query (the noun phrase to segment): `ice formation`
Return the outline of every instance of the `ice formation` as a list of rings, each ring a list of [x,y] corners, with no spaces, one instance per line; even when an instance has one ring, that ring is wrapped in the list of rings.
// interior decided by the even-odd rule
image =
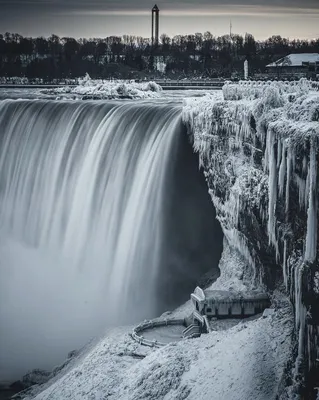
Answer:
[[[189,130],[195,150],[199,153],[200,163],[203,167],[217,215],[229,245],[240,253],[246,261],[247,267],[242,273],[254,277],[256,286],[261,282],[267,286],[275,285],[278,267],[282,268],[283,281],[295,307],[295,318],[299,346],[294,377],[297,383],[302,370],[309,371],[319,357],[319,324],[315,316],[318,312],[318,298],[316,294],[319,268],[317,259],[318,247],[317,236],[318,198],[319,99],[318,84],[303,80],[295,83],[277,82],[242,82],[238,85],[227,82],[223,89],[224,101],[208,96],[198,99],[184,99],[183,119]]]
[[[29,79],[26,77],[0,77],[0,85],[42,85],[45,83],[43,78],[35,78]],[[79,80],[75,78],[75,79],[64,78],[63,80],[59,79],[52,79],[49,83],[56,84],[62,84],[71,85],[78,84]]]
[[[74,87],[68,86],[59,87],[54,89],[46,89],[41,92],[48,94],[64,95],[62,94],[74,95],[81,98],[88,99],[120,99],[118,98],[136,99],[159,98],[163,89],[159,85],[154,82],[146,82],[138,83],[134,81],[116,80],[109,81],[97,80],[92,80],[88,74],[83,79],[79,79],[78,85]]]
[[[243,99],[248,100],[254,100],[258,98],[263,98],[267,103],[270,99],[268,90],[279,92],[280,95],[285,94],[290,94],[294,96],[308,93],[312,90],[318,90],[319,86],[319,83],[315,81],[309,81],[306,79],[301,79],[300,81],[286,82],[279,81],[279,82],[269,81],[265,82],[263,81],[242,81],[237,84],[227,81],[223,87],[224,100],[239,100]],[[283,100],[279,97],[277,97],[278,100]]]
[[[0,84],[12,84],[21,85],[25,85],[29,84],[29,79],[24,77],[0,77]]]

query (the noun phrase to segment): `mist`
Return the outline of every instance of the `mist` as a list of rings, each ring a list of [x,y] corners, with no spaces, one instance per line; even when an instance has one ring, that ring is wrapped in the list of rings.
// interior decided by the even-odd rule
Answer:
[[[89,274],[73,271],[68,268],[68,261],[59,256],[58,252],[52,253],[47,250],[29,248],[12,240],[2,238],[0,250],[1,257],[0,264],[0,338],[0,352],[1,356],[0,369],[0,381],[11,381],[19,378],[30,369],[35,368],[47,369],[59,364],[66,358],[68,352],[84,345],[89,338],[103,332],[107,324],[107,307],[102,298],[102,292],[98,280]]]

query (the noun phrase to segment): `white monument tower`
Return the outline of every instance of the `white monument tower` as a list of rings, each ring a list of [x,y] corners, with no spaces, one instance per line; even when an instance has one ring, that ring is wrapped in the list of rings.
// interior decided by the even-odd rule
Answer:
[[[156,3],[152,10],[152,36],[151,34],[152,40],[152,46],[153,46],[157,47],[159,44],[159,9]]]

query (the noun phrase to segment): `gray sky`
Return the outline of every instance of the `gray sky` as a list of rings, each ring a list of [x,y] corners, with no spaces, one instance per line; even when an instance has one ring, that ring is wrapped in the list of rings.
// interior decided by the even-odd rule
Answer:
[[[166,0],[157,2],[160,9],[160,33],[166,33],[171,36],[178,34],[183,34],[209,31],[216,36],[228,33],[231,19],[234,33],[244,34],[246,32],[252,33],[258,40],[274,35],[280,35],[285,37],[310,39],[319,37],[319,0],[189,0]],[[105,37],[111,35],[133,34],[146,37],[150,37],[150,11],[156,0],[15,0],[0,0],[0,32],[14,32],[29,36],[48,36],[52,33],[62,36],[85,37]]]

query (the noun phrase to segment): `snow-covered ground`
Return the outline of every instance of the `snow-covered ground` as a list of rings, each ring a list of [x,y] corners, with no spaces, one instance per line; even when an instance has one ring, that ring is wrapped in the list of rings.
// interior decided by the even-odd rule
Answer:
[[[53,94],[58,95],[63,98],[63,94],[74,95],[78,98],[91,99],[140,99],[157,98],[161,96],[162,88],[154,82],[149,82],[137,83],[134,81],[124,81],[118,80],[110,81],[94,80],[90,78],[88,74],[83,79],[79,79],[79,85],[75,86],[76,87],[65,86],[52,89],[46,89],[42,90],[42,93],[47,94]]]
[[[25,399],[88,399],[101,400],[125,399],[129,400],[156,399],[233,400],[266,400],[275,399],[290,352],[292,328],[292,320],[289,308],[279,308],[273,316],[239,324],[229,330],[212,332],[197,339],[192,339],[170,344],[161,349],[152,350],[138,344],[132,340],[125,329],[116,329],[111,332],[68,372],[51,384],[47,389],[35,396],[27,397]],[[145,359],[140,359],[135,355],[146,355]]]
[[[275,399],[279,389],[286,365],[291,355],[293,319],[290,303],[280,293],[276,293],[273,298],[274,314],[266,318],[260,317],[239,321],[235,324],[233,320],[215,326],[216,330],[197,339],[188,339],[169,344],[161,349],[153,349],[139,344],[130,337],[131,327],[116,328],[108,331],[98,343],[86,349],[76,357],[58,374],[44,385],[33,387],[25,399],[50,400],[72,399],[99,400],[141,400],[145,399],[172,400],[180,399],[199,400],[267,400]],[[192,307],[188,302],[177,310],[162,316],[179,318],[189,316]],[[236,260],[227,249],[223,256],[224,263],[231,267]],[[241,285],[237,270],[232,286]],[[216,281],[213,287],[230,287],[225,283]]]

